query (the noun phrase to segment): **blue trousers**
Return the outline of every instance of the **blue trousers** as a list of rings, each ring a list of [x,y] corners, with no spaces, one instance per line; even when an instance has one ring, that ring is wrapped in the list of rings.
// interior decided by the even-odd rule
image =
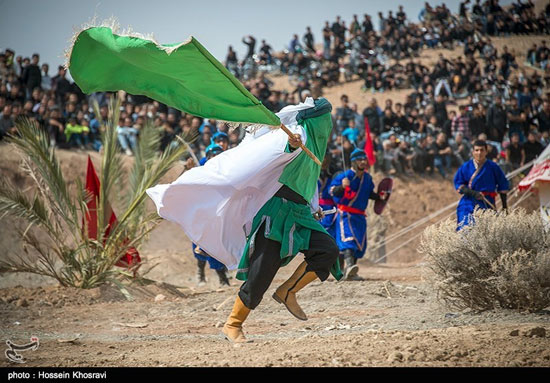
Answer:
[[[194,257],[199,260],[204,262],[208,262],[210,268],[214,270],[220,270],[225,268],[225,265],[214,258],[210,256],[205,256],[201,254],[199,254],[195,251],[197,247],[194,243],[192,245]]]
[[[355,258],[359,259],[363,257],[365,253],[367,245],[367,225],[366,216],[359,214],[354,214],[352,213],[339,211],[336,223],[336,242],[341,253],[345,250],[352,250]]]
[[[457,230],[461,230],[464,226],[468,226],[474,223],[473,216],[474,211],[476,207],[483,209],[489,209],[492,207],[482,200],[476,200],[472,198],[467,198],[463,197],[459,203],[457,207]],[[495,199],[489,196],[484,197],[495,206]]]

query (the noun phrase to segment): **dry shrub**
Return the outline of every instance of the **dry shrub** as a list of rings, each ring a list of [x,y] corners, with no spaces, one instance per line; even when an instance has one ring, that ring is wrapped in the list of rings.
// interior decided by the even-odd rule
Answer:
[[[476,210],[475,215],[475,224],[456,232],[456,220],[450,219],[439,224],[428,227],[423,234],[419,251],[427,256],[430,271],[429,278],[436,288],[439,297],[451,306],[461,309],[487,310],[497,308],[537,311],[550,306],[550,235],[544,231],[542,220],[538,211],[528,214],[522,209],[518,209],[506,215],[489,210]]]

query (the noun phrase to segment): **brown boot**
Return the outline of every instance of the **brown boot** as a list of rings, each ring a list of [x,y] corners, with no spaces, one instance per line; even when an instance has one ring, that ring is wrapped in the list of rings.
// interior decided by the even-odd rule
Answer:
[[[240,343],[251,342],[246,339],[242,330],[242,325],[244,321],[245,321],[251,310],[246,307],[238,295],[237,296],[232,311],[223,327],[222,331],[226,338],[231,341],[235,343]]]
[[[307,263],[304,260],[298,267],[292,276],[277,289],[273,295],[273,298],[278,302],[284,304],[290,313],[300,320],[307,320],[307,317],[297,302],[295,294],[308,284],[317,278],[316,272],[306,272]]]

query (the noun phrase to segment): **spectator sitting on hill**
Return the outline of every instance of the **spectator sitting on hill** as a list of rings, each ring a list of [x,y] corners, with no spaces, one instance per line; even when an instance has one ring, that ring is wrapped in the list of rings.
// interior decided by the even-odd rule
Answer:
[[[525,163],[532,161],[540,155],[544,149],[543,145],[542,145],[538,139],[538,133],[536,130],[532,130],[528,133],[527,140],[523,145],[523,147],[525,154]]]

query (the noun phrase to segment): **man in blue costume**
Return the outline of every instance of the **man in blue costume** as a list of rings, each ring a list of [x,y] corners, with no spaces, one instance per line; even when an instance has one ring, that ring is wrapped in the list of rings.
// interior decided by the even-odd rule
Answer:
[[[350,157],[352,168],[334,178],[331,187],[331,193],[338,208],[338,215],[336,225],[336,241],[345,267],[344,280],[360,279],[357,275],[358,267],[356,261],[364,256],[367,245],[367,223],[366,210],[369,199],[378,200],[382,199],[374,190],[374,184],[370,175],[367,171],[368,163],[365,152],[355,148]]]
[[[498,191],[501,198],[503,209],[507,210],[507,201],[506,194],[509,188],[509,183],[504,173],[496,163],[486,159],[487,155],[487,145],[485,141],[478,140],[474,142],[473,151],[473,159],[463,164],[457,171],[454,178],[454,184],[457,191],[463,195],[457,207],[457,218],[458,230],[467,225],[473,222],[473,213],[476,207],[483,209],[491,208],[496,210],[496,203],[495,199]]]
[[[322,164],[320,177],[318,182],[319,194],[319,208],[324,211],[335,209],[336,205],[330,192],[331,185],[336,171],[330,152],[327,152]],[[337,215],[336,212],[323,215],[320,221],[321,224],[330,235],[334,238],[336,238],[336,221]]]
[[[206,283],[205,270],[206,263],[208,262],[210,269],[215,270],[219,278],[220,285],[225,286],[229,286],[230,284],[226,272],[227,270],[224,264],[220,262],[206,253],[194,243],[192,245],[193,253],[197,261],[197,281],[199,285],[203,285]],[[210,159],[223,152],[223,147],[212,143],[206,150],[204,161],[201,166]]]

